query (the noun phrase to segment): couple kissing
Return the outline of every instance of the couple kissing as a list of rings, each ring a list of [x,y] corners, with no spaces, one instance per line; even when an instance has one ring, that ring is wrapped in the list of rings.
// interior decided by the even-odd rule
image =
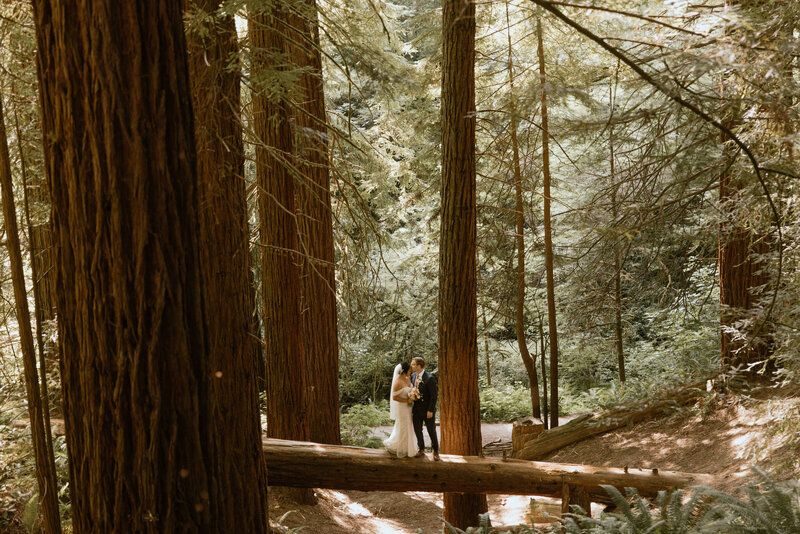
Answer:
[[[421,357],[414,357],[410,363],[402,362],[395,367],[392,382],[390,397],[390,416],[395,422],[391,435],[383,443],[388,451],[399,458],[408,457],[424,457],[424,447],[423,424],[427,430],[431,443],[434,460],[439,460],[439,447],[435,422],[435,413],[438,396],[438,387],[436,378],[425,370],[425,360]]]

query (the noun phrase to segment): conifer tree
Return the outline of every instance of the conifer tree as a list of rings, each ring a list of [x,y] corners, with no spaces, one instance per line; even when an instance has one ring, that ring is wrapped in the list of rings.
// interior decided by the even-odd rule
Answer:
[[[442,447],[442,452],[465,455],[479,455],[481,451],[481,426],[478,394],[476,232],[475,109],[475,5],[473,1],[445,0],[443,10],[442,146],[441,220],[439,290],[439,364]],[[478,524],[478,514],[487,511],[486,495],[444,493],[444,519],[461,529]]]
[[[145,0],[134,3],[99,0],[92,2],[36,0],[34,5],[47,177],[52,195],[60,343],[73,524],[75,532],[227,532],[230,524],[260,525],[265,517],[252,515],[245,521],[227,515],[241,510],[222,504],[234,490],[220,468],[231,459],[221,456],[214,434],[228,431],[216,424],[206,333],[210,317],[204,300],[198,240],[198,195],[194,129],[181,1],[175,0]],[[258,488],[260,472],[242,473],[241,484]],[[259,445],[251,441],[240,444],[249,450]]]

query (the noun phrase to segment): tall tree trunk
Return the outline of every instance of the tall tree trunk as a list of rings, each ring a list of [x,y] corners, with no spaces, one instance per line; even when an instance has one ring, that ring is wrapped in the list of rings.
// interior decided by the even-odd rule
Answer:
[[[55,277],[52,255],[52,240],[50,222],[34,224],[31,215],[31,204],[46,204],[49,208],[49,199],[44,176],[39,177],[33,184],[28,174],[27,152],[20,126],[20,119],[17,105],[13,110],[20,165],[24,186],[24,200],[29,239],[35,308],[35,316],[37,332],[37,344],[41,357],[48,363],[52,365],[56,364],[57,352],[56,344],[45,340],[43,330],[48,321],[53,321],[56,316],[54,287]],[[48,398],[46,387],[46,378],[43,376],[43,397]],[[12,93],[16,93],[14,83],[12,82]],[[49,424],[45,427],[49,434]],[[45,413],[47,420],[50,414]],[[46,364],[43,372],[47,370]]]
[[[13,193],[13,186],[7,137],[2,102],[2,94],[0,94],[0,180],[5,228],[15,296],[16,313],[22,351],[29,416],[33,443],[40,504],[41,502],[44,530],[48,534],[61,532],[57,494],[57,486],[54,460],[52,450],[52,443],[48,444],[48,434],[45,428],[45,412],[47,408],[47,399],[42,397],[36,367],[36,355],[31,327],[31,322],[25,285],[21,249]]]
[[[518,140],[517,135],[517,121],[514,90],[514,72],[512,43],[508,1],[505,2],[507,27],[509,88],[510,97],[511,137],[516,204],[516,235],[517,257],[517,287],[515,307],[516,333],[517,341],[521,356],[529,378],[532,415],[537,418],[541,418],[541,412],[539,398],[539,389],[535,359],[531,357],[527,344],[525,332],[524,309],[526,287],[525,280],[524,217],[522,195],[522,182]]]
[[[614,292],[615,314],[615,345],[617,356],[620,385],[624,388],[626,379],[625,372],[625,361],[622,334],[622,305],[621,282],[621,263],[619,245],[615,240],[613,255],[614,253]],[[612,192],[612,216],[615,221],[617,217],[617,190],[615,186]],[[612,162],[613,160],[613,147],[612,149]]]
[[[766,336],[764,332],[754,332],[742,323],[754,318],[759,286],[767,285],[770,278],[762,271],[767,265],[754,255],[768,253],[770,247],[766,236],[756,234],[737,213],[743,192],[747,188],[746,175],[736,174],[730,164],[734,161],[736,149],[728,136],[723,133],[721,137],[725,159],[725,169],[720,173],[719,186],[719,199],[721,215],[719,230],[718,260],[720,299],[720,368],[723,373],[739,367],[746,370],[757,371],[752,364],[764,361],[769,357],[771,350],[767,343],[762,342]],[[725,76],[722,81],[720,91],[721,97],[739,98],[732,80]],[[731,112],[723,123],[731,132],[741,124],[742,119],[738,110]],[[747,4],[737,1],[723,2],[743,9]],[[752,338],[761,333],[762,339]]]
[[[289,16],[292,65],[305,70],[299,78],[300,101],[295,103],[295,150],[301,185],[296,189],[299,239],[302,253],[301,275],[303,339],[307,368],[308,403],[315,408],[309,411],[309,439],[314,442],[340,444],[338,372],[339,363],[335,282],[335,265],[328,156],[328,138],[322,75],[322,66],[316,0],[303,0]]]
[[[293,154],[293,134],[290,122],[291,112],[287,88],[269,89],[263,84],[264,72],[282,70],[288,47],[281,32],[287,25],[287,7],[278,3],[250,9],[248,24],[252,56],[254,132],[257,138],[256,155],[256,172],[259,189],[259,207],[262,254],[262,300],[265,337],[267,406],[267,433],[269,437],[307,441],[309,436],[306,362],[303,343],[300,304],[301,295],[298,246],[298,228],[295,204],[295,170]],[[292,497],[302,502],[313,501],[311,493],[289,492]]]
[[[216,426],[206,336],[207,324],[199,257],[195,142],[181,1],[173,0],[110,1],[34,0],[46,167],[53,208],[52,215],[56,255],[60,348],[74,528],[76,532],[227,532],[229,525],[242,523],[221,502],[236,490],[217,484],[225,458],[221,457],[213,434],[229,430]],[[248,487],[258,487],[258,473],[244,473]],[[251,517],[246,524],[259,524],[264,517]],[[240,444],[247,449],[258,446],[253,442]]]
[[[444,453],[478,455],[482,451],[478,387],[476,283],[476,195],[475,142],[475,3],[471,0],[445,0],[443,6],[442,152],[439,320],[438,324],[442,447]],[[461,529],[478,524],[478,514],[487,511],[486,495],[444,493],[444,519]]]
[[[230,57],[238,52],[236,27],[233,16],[217,14],[221,0],[195,0],[189,4],[189,10],[198,12],[203,27],[187,34],[188,62],[195,118],[199,207],[198,212],[199,260],[204,300],[210,320],[206,332],[212,381],[212,408],[216,427],[224,430],[213,435],[219,460],[218,476],[210,482],[217,486],[217,494],[226,496],[218,504],[228,509],[221,513],[237,521],[228,525],[229,531],[259,533],[268,531],[266,519],[267,493],[266,468],[260,446],[261,431],[257,381],[259,352],[254,317],[255,297],[250,260],[240,103],[240,73],[229,67]]]
[[[33,227],[31,220],[27,168],[26,161],[19,124],[18,115],[15,108],[15,126],[18,145],[20,166],[23,185],[24,209],[26,225],[28,229],[29,243],[29,252],[31,265],[32,285],[34,296],[34,312],[36,331],[36,343],[39,355],[40,390],[43,408],[43,418],[48,457],[52,462],[54,482],[56,482],[53,442],[51,430],[50,403],[47,373],[47,361],[43,331],[43,326],[36,257],[36,249],[33,243]]]
[[[622,335],[622,309],[621,286],[621,263],[619,246],[615,235],[613,248],[614,260],[614,294],[615,316],[615,344],[618,362],[618,368],[620,383],[623,388],[626,380],[625,375],[625,364]],[[612,183],[612,191],[611,204],[613,221],[616,223],[618,213],[617,196],[618,187],[616,183],[614,143],[614,125],[611,121],[609,128],[610,172],[610,179]],[[611,92],[610,113],[612,121],[614,112],[616,91],[616,82],[612,87]],[[619,68],[618,62],[617,73]]]
[[[539,62],[542,134],[542,151],[544,224],[546,284],[550,351],[550,428],[558,427],[558,344],[554,284],[553,249],[551,227],[551,200],[550,185],[551,181],[549,157],[549,131],[547,107],[546,72],[545,67],[541,18],[537,17],[538,60]]]

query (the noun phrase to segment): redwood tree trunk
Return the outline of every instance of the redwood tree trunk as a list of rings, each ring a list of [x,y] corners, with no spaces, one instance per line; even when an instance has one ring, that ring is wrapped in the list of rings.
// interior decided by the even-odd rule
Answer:
[[[24,366],[26,391],[33,444],[39,495],[42,510],[44,531],[48,534],[61,533],[55,467],[51,444],[48,444],[49,433],[45,428],[47,400],[42,398],[36,366],[36,356],[31,326],[31,321],[25,285],[21,249],[13,193],[13,186],[8,145],[2,103],[2,94],[0,94],[0,191],[2,197],[4,221],[15,297],[15,305]]]
[[[257,378],[259,350],[254,319],[255,296],[250,261],[240,104],[240,74],[229,67],[230,56],[238,52],[235,23],[232,16],[215,14],[221,0],[196,0],[188,6],[204,13],[202,30],[188,34],[189,70],[194,108],[198,177],[198,235],[200,239],[200,265],[206,309],[210,320],[206,331],[212,380],[212,408],[216,426],[225,431],[214,433],[215,445],[220,460],[217,476],[212,482],[224,497],[219,506],[228,508],[223,514],[236,520],[227,527],[233,532],[265,532],[269,529],[266,521],[267,491],[266,468],[260,446],[261,433]]]
[[[339,363],[335,287],[334,250],[328,157],[328,142],[316,0],[303,0],[289,17],[292,30],[290,38],[293,67],[306,69],[298,81],[301,89],[300,101],[295,104],[295,151],[301,184],[296,189],[299,239],[303,255],[300,273],[302,294],[302,316],[303,338],[307,368],[308,401],[314,408],[308,412],[309,439],[315,442],[340,444],[339,414],[338,367]]]
[[[479,455],[481,451],[481,435],[478,386],[476,283],[475,85],[474,76],[475,44],[475,6],[472,1],[445,0],[443,6],[442,156],[442,160],[439,316],[438,323],[442,452],[465,455]],[[461,529],[478,524],[478,514],[487,511],[486,495],[472,494],[444,493],[444,519]]]
[[[525,281],[524,215],[523,210],[521,169],[517,133],[517,121],[515,105],[513,60],[508,1],[505,4],[506,11],[508,46],[508,66],[510,90],[511,141],[512,145],[513,171],[515,188],[516,206],[517,286],[516,301],[515,305],[516,335],[521,357],[529,378],[532,409],[532,415],[537,418],[541,418],[541,411],[539,399],[539,387],[535,359],[531,356],[527,346],[524,316],[524,305],[526,289]]]
[[[746,228],[739,226],[732,215],[743,185],[734,178],[730,172],[723,172],[720,176],[720,201],[724,219],[720,224],[718,257],[719,265],[721,341],[720,367],[723,372],[736,367],[748,368],[750,364],[763,361],[769,357],[769,345],[759,340],[752,340],[748,343],[748,331],[737,335],[733,330],[741,331],[743,326],[739,322],[752,317],[758,295],[758,287],[769,283],[769,277],[760,270],[765,266],[753,254],[767,254],[770,246],[765,239]]]
[[[261,82],[265,69],[277,70],[283,67],[274,63],[287,49],[284,36],[280,33],[287,23],[286,7],[276,4],[250,10],[249,31],[252,50],[254,131],[258,141],[256,148],[256,171],[259,188],[259,206],[262,255],[262,295],[265,338],[268,437],[307,441],[309,433],[307,411],[305,359],[300,311],[299,259],[295,202],[295,180],[292,174],[293,152],[290,105],[283,91],[267,91]]]
[[[224,532],[242,520],[228,516],[233,507],[220,504],[235,490],[216,483],[226,458],[221,457],[213,434],[229,430],[215,426],[206,336],[207,324],[199,262],[195,139],[182,18],[182,2],[175,0],[110,1],[34,0],[47,176],[52,197],[61,361],[74,528],[76,532]],[[243,473],[249,487],[258,487],[258,473]],[[250,517],[246,524],[258,524],[264,517]],[[247,451],[258,445],[242,442]]]
[[[537,17],[538,56],[541,88],[540,92],[541,106],[542,138],[543,143],[542,150],[543,186],[545,259],[547,301],[549,333],[550,359],[550,428],[558,427],[558,351],[557,328],[554,288],[554,280],[553,251],[551,227],[551,207],[549,149],[549,132],[546,91],[546,71],[545,67],[541,19]]]

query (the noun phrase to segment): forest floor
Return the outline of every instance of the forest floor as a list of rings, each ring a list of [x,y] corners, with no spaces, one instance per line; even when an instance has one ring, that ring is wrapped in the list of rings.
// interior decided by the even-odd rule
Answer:
[[[732,493],[744,486],[751,473],[750,466],[755,465],[772,470],[779,479],[800,477],[800,387],[752,390],[748,394],[712,395],[703,398],[695,405],[677,412],[668,418],[651,421],[604,434],[566,447],[545,457],[544,461],[615,467],[626,466],[712,474],[717,488]],[[278,499],[271,499],[270,514],[274,521],[288,511],[292,511],[282,524],[288,527],[305,526],[307,531],[334,534],[400,534],[421,532],[425,534],[441,532],[442,494],[418,492],[401,493],[318,490],[319,503],[315,506],[301,506]],[[527,522],[531,496],[493,495],[488,500],[493,525],[502,531]],[[511,423],[505,424],[483,424],[482,429],[484,443],[511,442]],[[378,436],[389,427],[377,427]]]
[[[542,460],[600,466],[653,468],[712,474],[717,488],[732,493],[744,486],[750,475],[750,466],[757,465],[773,471],[779,479],[800,478],[800,386],[756,390],[728,395],[711,394],[667,418],[651,421],[591,438],[556,451]],[[442,494],[419,492],[403,493],[317,490],[319,502],[316,506],[296,505],[275,492],[270,494],[270,519],[275,522],[288,512],[281,525],[291,528],[303,526],[303,531],[324,534],[410,534],[419,532],[430,534],[441,532]],[[0,532],[21,533],[25,506],[35,486],[28,428],[20,424],[27,414],[24,409],[6,410],[3,405],[0,414]],[[531,496],[491,495],[488,500],[493,525],[502,531],[527,522]],[[485,455],[502,455],[502,448],[510,448],[511,424],[486,424],[482,428]],[[61,429],[57,428],[57,463],[66,469],[66,451]],[[550,504],[550,511],[560,508],[560,501],[536,498],[545,507]],[[383,438],[391,429],[387,427],[375,427],[372,434]],[[430,454],[427,459],[407,459],[410,469],[415,462],[431,461]]]

